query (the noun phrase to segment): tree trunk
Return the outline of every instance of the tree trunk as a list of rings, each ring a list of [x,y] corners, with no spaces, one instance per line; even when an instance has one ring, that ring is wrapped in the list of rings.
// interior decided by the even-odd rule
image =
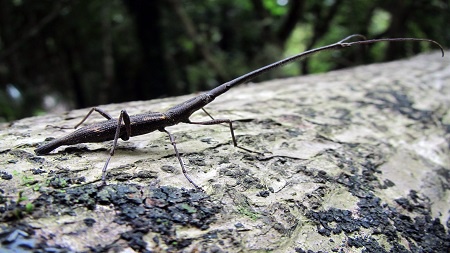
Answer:
[[[438,53],[420,55],[408,60],[365,66],[327,73],[246,85],[231,90],[206,107],[213,116],[233,120],[238,145],[256,152],[250,152],[233,147],[228,126],[200,126],[181,124],[167,129],[174,135],[189,175],[205,192],[196,191],[183,176],[168,137],[159,132],[131,138],[128,142],[120,141],[108,169],[107,186],[100,186],[101,169],[107,157],[111,142],[61,147],[48,156],[35,156],[33,150],[49,137],[58,138],[73,131],[67,128],[76,125],[89,110],[75,110],[63,115],[51,115],[28,118],[1,127],[0,160],[1,175],[0,208],[3,221],[0,248],[15,249],[21,243],[34,248],[58,247],[75,251],[128,251],[239,252],[304,252],[310,250],[332,252],[446,252],[450,247],[449,220],[450,210],[450,64],[448,57],[442,59]],[[123,108],[133,114],[149,111],[162,111],[191,97],[185,96],[164,99],[100,106],[116,117]],[[209,119],[203,112],[197,112],[192,119],[198,121]],[[88,124],[104,119],[97,115],[88,119]]]

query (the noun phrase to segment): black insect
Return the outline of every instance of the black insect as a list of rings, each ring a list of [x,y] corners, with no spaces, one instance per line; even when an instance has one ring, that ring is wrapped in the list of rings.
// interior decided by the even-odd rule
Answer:
[[[235,137],[231,120],[227,119],[214,119],[207,113],[211,118],[211,120],[199,122],[194,122],[189,119],[191,115],[213,101],[217,97],[235,86],[249,81],[261,74],[289,63],[322,51],[346,48],[355,45],[360,45],[371,44],[384,41],[390,42],[405,41],[423,41],[436,44],[442,50],[442,57],[444,53],[442,46],[433,40],[416,38],[393,38],[365,40],[362,35],[351,35],[336,43],[307,51],[276,62],[253,71],[221,85],[209,91],[188,100],[167,110],[165,113],[153,112],[129,116],[125,110],[121,111],[118,119],[114,119],[112,116],[98,108],[93,108],[90,111],[75,128],[79,126],[95,111],[99,113],[108,120],[90,125],[81,128],[66,136],[56,139],[37,148],[34,152],[38,155],[44,155],[63,145],[71,145],[81,143],[87,143],[108,141],[113,139],[113,144],[108,157],[103,167],[102,174],[102,181],[105,182],[106,176],[106,172],[109,162],[115,151],[118,139],[127,140],[131,137],[146,134],[157,130],[168,134],[170,141],[173,146],[184,175],[189,182],[198,189],[200,189],[188,175],[176,145],[175,140],[172,134],[165,129],[167,127],[182,123],[204,125],[212,125],[225,123],[229,125],[232,139],[234,146],[238,145]],[[358,41],[346,42],[355,37],[363,39]]]

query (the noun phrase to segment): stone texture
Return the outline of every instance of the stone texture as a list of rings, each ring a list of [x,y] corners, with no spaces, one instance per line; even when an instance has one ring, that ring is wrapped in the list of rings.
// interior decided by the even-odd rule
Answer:
[[[190,177],[204,189],[205,193],[194,191],[183,175],[167,136],[159,132],[132,138],[126,142],[121,141],[108,169],[108,186],[100,187],[101,170],[112,142],[61,147],[48,156],[35,156],[33,150],[49,137],[60,137],[72,131],[71,127],[80,121],[89,109],[71,111],[65,114],[33,117],[0,126],[0,186],[2,222],[1,247],[13,249],[20,244],[39,249],[86,251],[175,251],[238,252],[257,251],[294,252],[424,252],[448,252],[450,245],[450,60],[436,52],[431,54],[422,54],[407,60],[365,66],[317,75],[304,76],[236,87],[217,99],[206,108],[214,117],[233,119],[239,145],[260,154],[233,147],[227,126],[202,126],[181,124],[167,129],[174,134]],[[100,106],[117,117],[122,108],[131,114],[164,110],[191,97],[180,97]],[[208,120],[203,112],[194,113],[193,120]],[[95,114],[87,123],[102,121],[101,116]]]

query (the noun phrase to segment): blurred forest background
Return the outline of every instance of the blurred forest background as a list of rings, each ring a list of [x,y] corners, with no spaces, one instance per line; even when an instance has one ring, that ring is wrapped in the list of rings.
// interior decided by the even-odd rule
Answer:
[[[0,121],[9,121],[27,116],[99,105],[107,103],[149,99],[184,94],[209,89],[245,73],[290,55],[312,48],[335,42],[351,34],[360,33],[370,38],[393,37],[421,37],[436,40],[446,47],[450,46],[450,0],[361,0],[357,1],[339,0],[163,0],[0,0]],[[262,76],[257,81],[280,77],[327,71],[367,63],[393,60],[436,48],[426,43],[382,43],[368,48],[357,48],[320,54],[300,63],[290,65]]]

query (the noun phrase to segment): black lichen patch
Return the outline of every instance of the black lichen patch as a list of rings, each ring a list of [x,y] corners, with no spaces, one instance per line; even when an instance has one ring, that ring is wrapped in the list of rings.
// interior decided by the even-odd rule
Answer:
[[[113,205],[117,212],[114,222],[132,227],[129,231],[122,233],[119,239],[125,240],[130,247],[140,252],[145,251],[147,244],[142,238],[151,231],[160,235],[158,243],[162,242],[171,250],[177,251],[189,246],[192,240],[188,238],[181,239],[177,238],[177,226],[184,226],[195,227],[203,230],[208,228],[211,223],[215,221],[215,215],[220,211],[220,207],[211,200],[205,193],[195,190],[188,190],[170,187],[146,188],[136,185],[111,185],[99,187],[92,185],[87,185],[78,187],[69,188],[64,191],[55,191],[42,195],[33,202],[34,206],[41,211],[37,213],[53,216],[64,214],[76,216],[76,209],[81,208],[95,209],[97,205]],[[84,220],[85,226],[92,226],[95,220],[89,218]],[[109,249],[115,245],[109,245]]]
[[[4,222],[15,222],[21,219],[30,213],[32,213],[34,209],[34,205],[30,203],[27,203],[27,198],[21,190],[17,196],[11,196],[5,195],[5,192],[0,188],[0,226]]]
[[[409,211],[410,212],[416,212],[421,214],[426,215],[430,214],[430,202],[429,198],[425,197],[421,197],[416,191],[412,190],[411,190],[407,198],[400,198],[395,200],[395,202],[401,206],[403,208]]]
[[[77,177],[70,173],[70,172],[63,170],[61,170],[57,172],[51,171],[49,173],[49,177],[46,181],[47,186],[51,187],[55,189],[64,189],[69,187],[73,187],[73,185],[85,183],[86,179],[82,175],[81,177]]]
[[[383,162],[383,157],[362,153],[358,153],[355,157],[359,156],[364,158],[361,163],[355,162],[355,159],[347,159],[344,154],[333,151],[329,151],[333,158],[344,172],[337,176],[334,180],[348,189],[351,194],[359,199],[357,204],[358,208],[354,210],[347,210],[334,208],[319,211],[315,208],[309,209],[306,216],[315,223],[319,234],[329,237],[335,234],[345,233],[348,239],[344,244],[335,248],[336,252],[340,252],[349,248],[362,248],[362,252],[449,252],[450,246],[450,233],[446,232],[445,228],[440,220],[431,218],[431,206],[430,199],[421,195],[416,191],[412,191],[405,197],[394,200],[398,206],[392,206],[382,203],[381,199],[374,194],[375,190],[392,186],[393,182],[387,181],[380,183],[377,175],[381,173],[378,168]],[[378,235],[383,235],[388,246],[379,244]],[[359,234],[370,231],[366,237]],[[408,249],[404,245],[405,239],[408,243]],[[299,253],[304,249],[298,248]],[[353,147],[349,147],[352,153]]]
[[[265,190],[258,192],[256,195],[256,196],[265,198],[269,196],[270,195],[270,191],[266,190]]]
[[[34,234],[35,234],[34,230],[30,225],[19,223],[9,227],[3,226],[0,227],[0,246],[1,252],[27,252],[40,253],[49,252],[58,253],[69,252],[68,250],[61,247],[50,247],[44,242],[39,242],[39,240],[35,238]]]
[[[37,175],[45,173],[46,171],[41,168],[43,167],[38,167],[40,168],[32,168],[31,171],[33,175]]]
[[[264,186],[261,182],[261,180],[253,175],[248,168],[242,168],[238,166],[232,165],[227,167],[219,169],[219,174],[225,176],[232,178],[236,180],[236,186],[238,186],[242,188],[243,189],[247,190],[251,188],[261,189],[265,187]]]
[[[450,170],[445,168],[439,168],[436,172],[441,178],[441,184],[442,190],[450,190]],[[448,138],[449,146],[450,149],[450,138]]]
[[[96,223],[95,219],[91,218],[85,218],[83,221],[87,227],[91,227]]]
[[[361,102],[361,104],[371,104],[375,105],[379,109],[389,109],[395,111],[408,118],[425,124],[433,121],[433,111],[425,110],[421,110],[414,108],[414,103],[407,97],[409,96],[397,91],[391,90],[389,91],[378,91],[367,93],[366,97],[373,99],[375,101],[373,103]]]
[[[30,250],[36,247],[36,240],[32,236],[34,233],[33,229],[28,226],[22,224],[18,224],[13,228],[1,227],[0,236],[0,247],[9,252],[21,252],[25,250]]]
[[[8,150],[5,152],[19,159],[16,160],[26,160],[30,162],[31,163],[42,165],[45,161],[45,158],[37,156],[36,155],[26,151],[19,149],[15,149],[11,150]],[[11,158],[10,163],[15,163],[16,159],[12,159]]]
[[[363,252],[447,252],[450,247],[450,236],[446,231],[439,219],[432,219],[429,213],[412,217],[412,216],[401,214],[396,208],[380,203],[380,199],[372,195],[360,198],[358,205],[357,215],[352,215],[352,211],[332,208],[328,210],[315,212],[311,211],[307,213],[307,217],[316,222],[318,231],[322,236],[330,236],[334,234],[346,233],[348,237],[345,247],[354,247],[359,248],[364,247]],[[381,247],[373,236],[379,234],[383,234],[392,249],[388,251]],[[353,236],[355,231],[359,231],[364,228],[372,230],[372,235],[364,237],[358,236]],[[399,243],[401,239],[407,239],[411,248],[407,249]],[[413,205],[408,209],[416,213],[424,213],[423,207],[416,209]]]
[[[450,234],[446,232],[445,228],[441,223],[439,219],[431,219],[429,205],[423,204],[417,204],[417,193],[411,192],[408,199],[404,198],[395,201],[402,203],[402,207],[409,211],[412,215],[407,215],[400,213],[397,209],[386,204],[381,204],[381,200],[372,194],[368,194],[364,197],[360,197],[355,215],[349,210],[345,210],[332,208],[324,211],[309,211],[306,216],[316,223],[318,231],[322,236],[329,236],[336,234],[344,233],[349,236],[345,247],[354,247],[359,248],[364,247],[364,252],[447,252],[450,247]],[[383,234],[392,249],[388,251],[381,247],[373,236],[379,234]],[[354,236],[355,232],[363,229],[370,229],[372,235],[366,237]],[[402,238],[409,242],[410,248],[407,249],[399,243]]]
[[[4,180],[9,180],[13,178],[13,176],[5,171],[0,171],[0,178]]]
[[[353,165],[349,167],[352,173],[341,173],[336,181],[341,184],[347,187],[352,195],[359,197],[364,197],[367,192],[373,191],[376,187],[380,188],[385,187],[379,183],[377,178],[377,174],[381,173],[377,166],[380,164],[376,164],[369,160],[367,160],[364,164],[356,166]],[[359,170],[362,173],[358,173]]]

